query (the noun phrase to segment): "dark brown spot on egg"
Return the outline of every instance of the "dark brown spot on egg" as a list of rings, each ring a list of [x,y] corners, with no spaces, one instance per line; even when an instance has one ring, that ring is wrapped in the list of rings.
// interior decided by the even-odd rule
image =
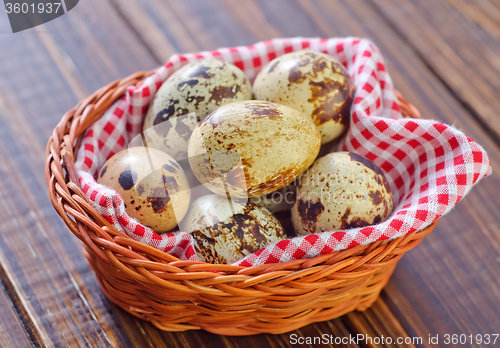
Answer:
[[[176,104],[179,104],[179,100],[176,100],[168,99],[165,106],[160,112],[158,112],[152,125],[156,125],[161,123],[167,120],[173,116],[175,116],[174,115],[176,111]]]
[[[157,114],[153,123],[153,126],[158,126],[156,125],[162,124],[162,126],[154,127],[155,131],[158,135],[165,136],[167,135],[171,128],[171,122],[163,123],[173,117],[177,117],[185,115],[189,113],[188,109],[178,107],[174,106],[180,102],[177,100],[168,100],[167,104],[164,109]],[[188,128],[189,132],[192,131],[182,122],[177,122],[176,129],[177,131],[177,127],[184,127]]]
[[[196,252],[208,262],[221,263],[228,263],[225,257],[217,253],[216,245],[227,248],[228,253],[233,257],[238,255],[244,258],[245,254],[252,253],[263,247],[269,242],[268,235],[276,230],[276,236],[280,238],[285,238],[285,234],[282,227],[278,221],[269,225],[265,223],[261,224],[254,213],[254,209],[260,209],[259,206],[253,203],[247,203],[239,213],[233,215],[222,223],[216,223],[211,227],[192,232],[195,243]],[[198,224],[202,224],[207,220],[199,218]],[[261,211],[265,214],[272,216],[269,212]],[[208,220],[213,221],[213,217],[209,215]],[[263,230],[271,227],[272,231]]]
[[[300,57],[295,59],[295,65],[290,68],[289,76],[289,80],[290,84],[301,83],[307,79],[316,79],[319,77],[319,73],[326,69],[328,66],[328,61],[314,52],[305,52]],[[310,71],[304,72],[300,69],[306,66],[310,66]]]
[[[217,237],[222,235],[226,232],[224,232],[224,228],[227,228],[225,224],[219,221],[220,222],[215,223],[212,227],[208,229],[209,232],[212,237]],[[217,220],[218,220],[215,216],[211,216],[212,221]]]
[[[107,166],[104,166],[101,170],[100,174],[100,178],[102,178],[106,172],[107,170]]]
[[[180,91],[184,89],[186,85],[192,87],[198,84],[199,81],[196,79],[189,79],[191,80],[186,80],[178,84],[177,89]]]
[[[185,115],[189,113],[189,110],[184,108],[177,108],[177,112],[176,116],[181,116]]]
[[[135,204],[135,200],[131,200],[130,202],[132,205]]]
[[[232,170],[227,173],[226,178],[226,182],[233,187],[243,188],[246,184],[246,180],[244,171],[240,170]]]
[[[350,152],[348,154],[352,161],[355,161],[360,163],[364,165],[376,173],[382,175],[384,175],[383,171],[372,161],[367,158],[356,153]]]
[[[200,103],[201,102],[205,100],[205,97],[201,96],[188,96],[186,99],[186,101],[189,103],[193,103],[191,102],[195,101],[195,108],[198,108]]]
[[[195,66],[190,69],[186,72],[186,76],[193,77],[200,77],[202,78],[209,79],[215,75],[213,74],[208,71],[212,68],[205,66]]]
[[[279,63],[279,60],[276,60],[275,62],[271,64],[268,70],[268,73],[271,73],[276,67]]]
[[[218,105],[221,103],[222,99],[229,98],[233,98],[237,94],[239,90],[239,86],[238,85],[234,85],[232,86],[219,86],[215,87],[212,91],[210,91],[211,96],[208,102],[210,102],[209,103],[213,101]]]
[[[384,183],[385,191],[386,189],[387,193],[392,193],[391,186],[385,177],[385,175],[380,175],[381,178]],[[379,177],[379,175],[376,176]]]
[[[176,173],[177,172],[175,168],[172,166],[168,164],[164,164],[162,167],[166,170],[172,173]]]
[[[341,218],[341,229],[343,230],[353,228],[363,227],[371,224],[362,219],[358,217],[354,218],[349,222],[347,221],[350,214],[350,210],[351,209],[347,208],[344,214]]]
[[[234,222],[226,224],[227,228],[231,230],[241,242],[240,247],[240,251],[247,250],[250,252],[253,252],[259,249],[261,245],[266,245],[266,238],[260,231],[259,223],[253,216],[244,214],[236,214],[232,217]]]
[[[346,126],[349,124],[350,109],[353,99],[355,89],[353,84],[345,69],[340,63],[326,59],[313,52],[306,52],[296,59],[294,66],[290,68],[289,77],[290,84],[301,83],[308,79],[312,96],[307,102],[314,103],[315,107],[311,115],[316,125],[320,125],[328,121],[333,120]],[[319,74],[327,69],[330,69],[343,78],[343,83],[327,78],[321,78]],[[308,71],[304,72],[302,71],[305,66]]]
[[[378,205],[382,203],[384,200],[380,191],[378,190],[376,191],[370,191],[369,194],[368,194],[371,200],[374,205]]]
[[[354,95],[355,88],[350,79],[348,79],[351,90],[345,99],[345,100],[340,109],[339,113],[340,119],[340,123],[346,128],[348,128],[350,121],[350,114],[352,103],[353,103]]]
[[[314,232],[316,223],[319,216],[324,210],[324,206],[320,201],[314,202],[308,201],[304,201],[300,197],[296,203],[297,204],[298,212],[302,222],[302,225],[307,227],[308,232]]]
[[[390,193],[392,192],[391,188],[385,176],[386,175],[382,175],[378,174],[374,177],[376,181],[379,185],[381,185],[383,184],[387,192]]]
[[[178,120],[180,121],[176,122],[175,129],[176,131],[179,135],[180,136],[185,139],[188,139],[190,136],[192,132],[192,129],[183,122],[185,120]]]
[[[387,201],[384,200],[383,204],[384,206],[384,212],[383,216],[386,218],[387,218],[389,214],[388,215],[389,211],[389,206],[387,202]],[[392,195],[391,197],[390,195],[389,200],[391,203],[392,206]]]
[[[358,154],[351,152],[348,153],[348,154],[353,162],[354,161],[361,163],[377,174],[374,176],[374,180],[380,185],[383,185],[388,193],[391,193],[392,191],[383,171],[372,161]]]
[[[118,180],[121,187],[125,190],[129,190],[133,187],[135,182],[137,178],[137,173],[129,168],[127,169],[121,173]]]
[[[278,105],[278,104],[271,102],[260,102],[258,103],[249,103],[245,104],[245,107],[250,110],[256,115],[263,117],[266,117],[270,119],[275,119],[280,118],[282,117],[282,113],[277,109]]]
[[[192,236],[201,241],[203,241],[211,245],[215,245],[216,244],[216,240],[206,235],[200,231],[199,230],[197,231],[192,232]]]
[[[250,197],[259,196],[265,194],[269,191],[275,191],[280,189],[289,184],[296,176],[296,170],[292,168],[292,169],[283,172],[276,178],[258,184],[251,188],[248,192]]]
[[[181,169],[179,165],[179,164],[174,161],[170,161],[170,164],[178,169]]]
[[[141,206],[138,206],[134,208],[136,209],[134,210],[139,211],[141,208]]]
[[[137,187],[137,190],[138,194],[142,196],[145,190],[144,191],[144,186],[141,184],[140,183]]]
[[[167,208],[168,204],[170,200],[170,197],[167,189],[166,191],[164,187],[157,187],[152,190],[152,191],[150,196],[146,199],[150,204],[154,212],[158,214],[159,213],[164,212]]]
[[[204,259],[206,263],[222,264],[227,263],[225,259],[219,255],[217,253],[215,246],[217,242],[214,238],[209,237],[200,231],[195,231],[190,233],[195,241],[195,250],[197,255]]]
[[[170,176],[162,175],[162,182],[164,186],[167,191],[177,192],[178,191],[180,187],[175,178]]]
[[[309,103],[314,103],[315,107],[311,115],[315,124],[320,125],[329,121],[332,120],[337,123],[348,124],[349,118],[350,107],[352,103],[352,96],[350,96],[351,90],[348,85],[350,83],[341,83],[325,77],[322,81],[317,82],[310,80],[309,84],[312,96],[308,100]]]
[[[304,74],[301,70],[301,68],[310,64],[310,56],[306,54],[305,54],[299,59],[293,59],[294,65],[290,66],[289,73],[289,80],[290,84],[299,83],[303,82],[307,77],[308,73]],[[293,64],[288,62],[286,62],[291,65]]]

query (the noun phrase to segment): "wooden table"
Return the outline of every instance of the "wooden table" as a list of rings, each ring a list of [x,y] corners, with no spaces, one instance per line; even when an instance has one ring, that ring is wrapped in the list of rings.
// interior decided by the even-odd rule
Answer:
[[[423,343],[416,346],[430,346],[427,337],[439,335],[442,347],[444,334],[500,334],[500,62],[500,3],[495,0],[373,0],[272,0],[176,0],[82,0],[71,12],[47,24],[15,34],[11,33],[5,10],[0,11],[0,347],[189,347],[293,346],[290,334],[311,338],[326,333],[344,337],[361,334],[377,337],[423,337]],[[66,111],[99,87],[137,71],[152,69],[163,63],[175,52],[193,52],[227,46],[244,45],[275,37],[329,37],[351,35],[372,38],[384,55],[396,86],[424,115],[456,126],[483,146],[489,155],[495,173],[484,180],[450,213],[442,219],[435,230],[416,248],[402,258],[391,280],[375,304],[364,313],[354,312],[337,319],[308,326],[287,334],[244,337],[224,337],[202,332],[163,333],[148,323],[136,319],[106,300],[84,258],[79,241],[71,234],[50,204],[44,176],[45,145],[54,127]],[[490,345],[469,342],[459,347]]]

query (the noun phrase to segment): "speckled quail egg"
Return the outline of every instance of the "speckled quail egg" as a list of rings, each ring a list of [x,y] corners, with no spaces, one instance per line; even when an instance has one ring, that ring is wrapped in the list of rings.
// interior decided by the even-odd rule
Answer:
[[[201,60],[186,65],[172,74],[162,85],[156,93],[143,124],[144,135],[149,147],[157,148],[167,153],[177,160],[186,158],[187,145],[192,131],[199,121],[211,112],[221,106],[232,102],[252,99],[251,85],[244,72],[234,65],[217,60]],[[175,120],[178,116],[179,120]]]
[[[290,211],[295,201],[296,194],[295,193],[296,189],[295,182],[290,184],[289,184],[279,190],[273,192],[263,196],[256,197],[250,198],[251,202],[258,204],[266,208],[273,213],[284,211]]]
[[[355,88],[351,79],[343,65],[334,58],[326,54],[309,50],[302,50],[279,56],[264,66],[257,76],[253,84],[253,91],[256,99],[266,100],[289,106],[311,118],[320,131],[322,144],[329,142],[338,137],[348,126],[350,118],[350,109],[353,101]]]
[[[321,146],[320,134],[310,119],[289,107],[266,101],[242,101],[223,106],[208,115],[193,132],[188,148],[189,162],[193,172],[203,185],[213,192],[225,196],[229,189],[232,198],[257,197],[278,190],[290,183],[313,163]],[[221,177],[225,180],[213,180]]]
[[[355,153],[343,152],[336,152],[318,158],[301,179],[298,187],[296,201],[292,208],[292,222],[297,233],[304,235],[312,233],[361,227],[379,223],[386,220],[392,212],[393,206],[392,190],[382,170],[371,161]]]
[[[115,190],[123,199],[128,215],[157,232],[166,232],[172,230],[184,216],[189,208],[190,198],[189,185],[183,170],[173,158],[161,151],[152,148],[138,147],[131,147],[120,152],[111,157],[104,165],[99,172],[97,182]]]
[[[286,233],[278,220],[265,208],[250,202],[237,202],[218,195],[205,195],[194,201],[180,227],[181,231],[190,232],[194,240],[195,250],[200,261],[211,263],[226,264],[234,263],[273,242],[286,239]]]

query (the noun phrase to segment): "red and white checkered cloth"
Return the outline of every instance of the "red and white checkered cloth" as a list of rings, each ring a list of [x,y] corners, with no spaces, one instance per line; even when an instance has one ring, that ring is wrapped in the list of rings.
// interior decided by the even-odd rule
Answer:
[[[314,257],[318,255],[376,241],[395,238],[424,228],[449,211],[482,178],[490,174],[491,170],[486,152],[479,145],[455,128],[430,120],[402,119],[392,83],[379,49],[370,40],[354,38],[311,39],[294,38],[272,40],[245,47],[226,48],[194,54],[176,54],[140,86],[129,87],[123,98],[116,102],[103,116],[87,130],[77,157],[76,166],[79,171],[80,185],[99,213],[115,227],[134,239],[171,254],[183,260],[197,260],[190,235],[182,232],[159,235],[128,216],[121,198],[116,192],[96,183],[95,176],[107,159],[127,146],[128,142],[141,131],[142,122],[154,95],[162,83],[177,69],[189,62],[210,58],[219,59],[239,66],[252,81],[263,65],[282,54],[307,48],[332,55],[345,65],[356,86],[355,98],[351,112],[350,128],[342,146],[344,150],[356,152],[370,159],[383,169],[393,190],[395,206],[394,211],[389,219],[378,225],[341,231],[324,232],[273,243],[239,261],[237,265],[247,266]]]

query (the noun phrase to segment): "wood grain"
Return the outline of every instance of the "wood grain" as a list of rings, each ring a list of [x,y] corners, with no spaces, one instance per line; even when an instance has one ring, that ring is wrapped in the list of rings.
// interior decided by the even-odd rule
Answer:
[[[136,71],[154,68],[174,53],[214,49],[223,46],[245,45],[273,37],[306,36],[326,37],[355,35],[371,38],[383,52],[396,86],[428,118],[434,118],[457,126],[485,147],[496,172],[500,169],[500,153],[495,135],[498,118],[486,105],[497,106],[489,93],[498,87],[496,51],[494,44],[498,38],[498,8],[486,1],[468,3],[456,1],[435,5],[447,22],[440,27],[436,18],[429,18],[430,2],[394,4],[391,0],[369,1],[286,0],[237,2],[228,0],[192,1],[86,0],[65,16],[32,30],[14,35],[0,34],[0,222],[0,276],[7,292],[0,287],[0,315],[6,319],[0,326],[0,346],[5,347],[25,346],[156,347],[176,346],[239,347],[254,346],[291,347],[290,334],[311,338],[325,333],[343,337],[360,333],[375,337],[385,336],[396,337],[417,336],[427,338],[429,334],[492,333],[500,327],[500,288],[499,284],[500,236],[499,210],[500,178],[496,173],[482,182],[454,209],[420,245],[401,260],[392,279],[374,306],[364,313],[352,313],[340,319],[314,324],[288,334],[230,338],[201,331],[173,333],[159,331],[150,324],[134,318],[105,299],[83,257],[79,243],[68,231],[49,203],[43,173],[45,143],[62,114],[91,92],[107,83]],[[451,50],[460,51],[465,43],[476,39],[473,47],[483,53],[478,58],[466,53],[453,58],[452,68],[446,66],[448,57],[433,46],[427,52],[417,35],[429,35],[427,24],[438,37],[432,39],[432,46],[444,42]],[[447,31],[446,25],[458,26],[463,17],[470,28],[457,35]],[[396,21],[399,8],[408,10],[408,28]],[[5,13],[0,10],[0,33],[8,32]],[[472,81],[481,93],[467,90],[463,80]],[[391,13],[381,12],[380,7],[388,1]],[[485,131],[486,120],[493,126]]]
[[[6,288],[1,283],[0,288],[0,347],[17,347],[21,348],[28,347],[32,347],[34,343],[25,325],[19,315],[14,304],[11,299]],[[2,279],[5,277],[1,275]]]
[[[354,334],[345,328],[345,324],[338,319],[307,326],[299,330],[296,330],[289,333],[276,335],[269,335],[265,334],[239,337],[222,336],[203,331],[171,332],[160,331],[151,324],[147,322],[139,320],[130,320],[124,310],[118,309],[117,314],[121,319],[124,314],[128,317],[123,319],[124,328],[127,332],[134,333],[140,331],[145,335],[139,335],[131,334],[131,341],[135,347],[144,347],[148,346],[155,347],[196,347],[217,348],[222,347],[226,348],[239,347],[276,347],[289,348],[299,346],[298,344],[292,344],[291,335],[297,335],[294,337],[320,337],[324,334],[342,337],[347,337]],[[353,344],[347,344],[333,345],[328,343],[321,346],[326,347],[345,347],[354,348],[360,346]],[[148,342],[144,341],[144,337],[148,337]]]
[[[500,120],[498,113],[500,102],[498,96],[500,86],[500,8],[488,0],[479,0],[475,1],[459,0],[436,1],[430,0],[372,0],[379,12],[412,47],[416,53],[462,104],[478,121],[495,141],[500,145]]]
[[[142,58],[127,55],[126,46],[107,52],[107,46],[117,47],[116,36],[93,37],[86,26],[97,22],[96,14],[106,18],[107,27],[93,29],[112,33],[122,31],[129,35],[128,50],[141,52],[141,40],[134,41],[134,31],[120,25],[119,14],[112,17],[107,6],[100,5],[95,13],[96,4],[89,3],[87,7],[77,7],[73,12],[81,15],[74,21],[70,17],[37,30],[32,34],[0,43],[6,46],[15,44],[16,49],[8,53],[27,58],[23,61],[14,61],[0,73],[4,78],[0,90],[2,94],[2,107],[0,117],[2,136],[0,143],[4,150],[0,160],[5,171],[0,190],[6,197],[0,218],[13,224],[14,233],[2,235],[4,255],[2,265],[10,276],[6,278],[16,290],[13,296],[18,300],[26,313],[25,320],[39,338],[40,345],[77,347],[82,346],[161,346],[174,341],[180,346],[188,346],[206,341],[213,342],[213,346],[230,346],[247,342],[244,338],[228,339],[207,333],[193,339],[192,333],[165,333],[123,312],[117,317],[110,315],[113,307],[105,300],[84,260],[79,244],[68,232],[48,202],[43,175],[44,143],[64,112],[91,91],[115,79],[139,70],[150,69],[158,64],[144,47]],[[251,339],[257,344],[266,345],[279,341],[281,346],[289,346],[287,337],[263,335]],[[44,86],[47,97],[57,95],[58,103],[53,103],[52,99],[32,101],[29,97],[37,86]],[[329,325],[336,332],[348,333],[347,329],[338,321]],[[19,182],[14,186],[5,184],[25,175],[31,178],[31,182]],[[45,118],[33,122],[31,116],[44,109]],[[313,327],[306,330],[307,335],[318,335],[318,330]],[[97,54],[104,62],[105,67],[95,61]],[[43,68],[45,77],[36,73]],[[29,258],[21,257],[29,249]],[[121,66],[111,67],[116,60]],[[83,47],[79,46],[79,30]],[[35,57],[29,54],[34,51],[39,52]],[[33,298],[28,302],[20,300],[24,298]],[[47,84],[52,78],[55,83]],[[24,217],[28,210],[30,217]]]
[[[496,213],[500,208],[496,197],[500,183],[497,174],[484,181],[438,225],[437,230],[424,241],[426,248],[419,246],[401,261],[397,269],[395,279],[405,274],[404,282],[392,281],[384,293],[379,308],[375,306],[366,313],[347,315],[351,331],[368,333],[374,335],[405,335],[427,338],[430,333],[479,333],[493,330],[500,320],[499,316],[491,313],[491,308],[499,308],[498,285],[490,280],[499,276],[496,259],[499,254],[499,227]],[[381,49],[388,62],[390,71],[397,87],[428,118],[435,118],[464,130],[486,148],[496,172],[500,164],[499,152],[494,139],[477,122],[475,118],[463,104],[415,52],[413,47],[407,45],[370,3],[362,1],[286,1],[247,1],[244,5],[225,2],[223,8],[202,4],[206,17],[227,19],[219,26],[203,30],[203,43],[216,43],[211,47],[236,44],[222,34],[226,25],[234,26],[231,33],[237,32],[244,44],[275,36],[287,37],[296,35],[325,37],[354,35],[371,38]],[[179,18],[197,18],[198,7],[192,2],[177,2],[169,7]],[[125,13],[129,6],[137,11],[151,12],[156,3],[147,4],[131,0],[115,3]],[[183,30],[188,37],[193,37],[205,24],[198,20],[186,21]],[[149,27],[147,33],[156,32],[169,36],[174,35],[166,24],[161,24],[153,28]],[[137,19],[131,21],[139,35],[146,37],[146,32],[141,32],[141,22]],[[479,302],[470,297],[470,293],[484,293],[485,299]],[[391,332],[395,326],[387,322],[401,322],[401,333]],[[179,46],[178,51],[189,51],[189,46]],[[403,303],[411,303],[411,308],[398,308]],[[152,51],[159,46],[150,41]],[[482,320],[482,313],[487,313],[488,320]],[[469,269],[468,264],[474,264],[477,268]],[[439,273],[434,273],[433,268],[439,268]],[[470,245],[474,245],[474,250],[470,252]],[[131,11],[128,17],[135,18]],[[478,223],[484,227],[478,230]],[[393,314],[388,319],[387,312]],[[482,324],[476,325],[478,319]],[[233,23],[239,23],[240,28]]]
[[[138,70],[158,65],[150,55],[136,48],[141,43],[134,42],[132,33],[106,2],[85,1],[64,17],[25,33],[0,35],[0,129],[0,170],[2,177],[0,184],[0,218],[2,222],[0,238],[0,263],[5,275],[1,280],[14,290],[11,294],[12,302],[20,304],[17,309],[28,330],[32,331],[37,346],[58,347],[68,346],[75,347],[132,347],[127,334],[122,331],[109,303],[102,294],[82,254],[80,243],[71,235],[51,206],[44,177],[45,147],[47,139],[62,115],[90,92],[111,81]],[[106,34],[115,32],[124,34],[128,39]],[[6,16],[0,19],[4,29]]]
[[[381,347],[385,346],[390,347],[407,347],[409,348],[417,346],[413,342],[417,343],[417,341],[413,341],[414,338],[409,336],[406,330],[401,325],[398,318],[392,313],[383,300],[378,299],[374,304],[374,305],[364,312],[352,312],[344,316],[344,320],[351,331],[362,333],[372,339],[369,342],[367,337],[363,343],[376,342],[372,345]],[[381,338],[383,337],[392,339],[390,344],[386,339],[385,344],[374,344],[378,341],[373,341],[377,338]],[[402,339],[401,343],[396,342],[398,338]],[[404,339],[407,339],[406,344]]]

